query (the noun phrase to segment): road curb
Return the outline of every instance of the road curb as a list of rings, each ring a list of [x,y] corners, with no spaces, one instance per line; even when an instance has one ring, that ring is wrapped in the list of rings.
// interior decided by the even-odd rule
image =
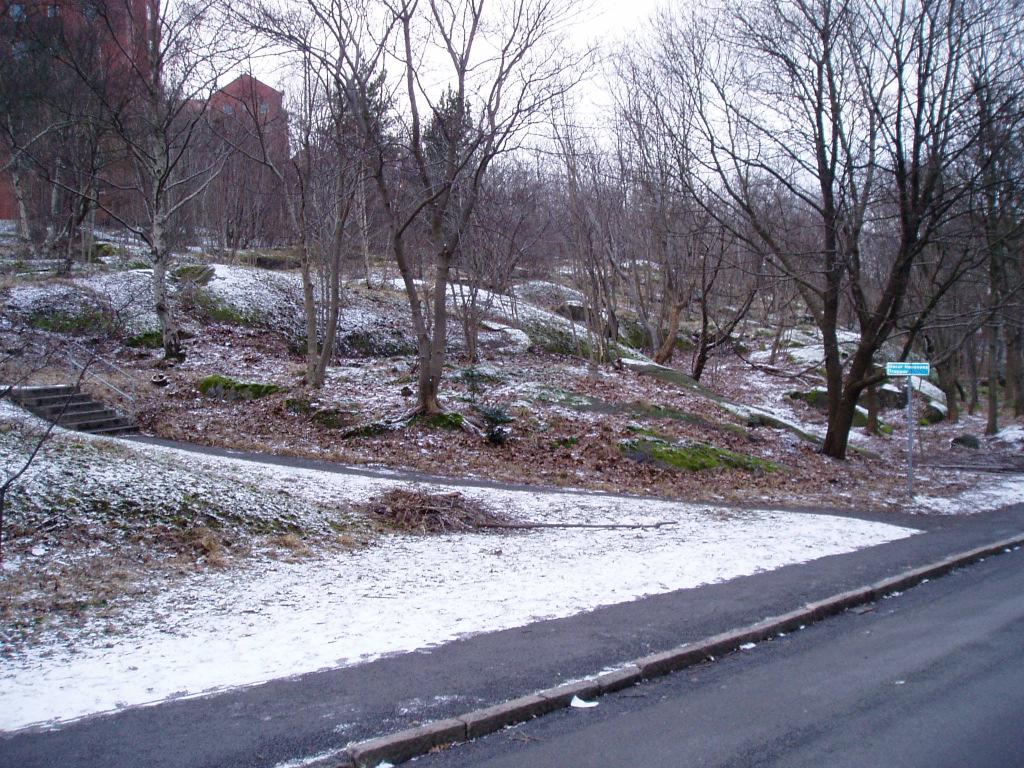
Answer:
[[[1024,545],[1024,533],[994,543],[974,548],[875,582],[869,585],[840,593],[806,604],[801,608],[736,629],[633,660],[614,670],[580,681],[563,684],[503,703],[354,744],[313,765],[324,768],[374,768],[382,763],[399,763],[440,747],[480,737],[568,706],[574,697],[591,698],[624,689],[644,680],[661,677],[737,650],[746,643],[756,643],[824,619],[861,604],[869,603],[988,557]]]

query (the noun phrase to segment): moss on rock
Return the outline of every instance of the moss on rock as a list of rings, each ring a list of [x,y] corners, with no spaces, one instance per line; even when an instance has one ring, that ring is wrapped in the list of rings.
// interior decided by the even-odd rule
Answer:
[[[282,386],[269,383],[239,381],[219,374],[214,374],[201,380],[198,385],[199,390],[203,395],[230,400],[249,400],[261,398],[285,390]]]
[[[777,465],[767,460],[749,456],[725,449],[701,443],[677,444],[655,437],[644,437],[640,439],[626,441],[620,444],[620,451],[627,456],[641,462],[651,462],[674,469],[692,472],[711,469],[726,468],[741,469],[750,472],[772,472],[778,469]]]
[[[313,422],[328,429],[342,429],[350,426],[354,420],[355,413],[336,408],[317,409],[313,412],[311,418]]]
[[[393,431],[394,427],[378,422],[374,422],[361,425],[348,430],[342,434],[342,439],[350,439],[381,436]]]
[[[436,428],[454,430],[458,430],[462,429],[464,422],[464,418],[461,414],[455,413],[441,413],[417,417],[416,421],[425,426]]]
[[[199,286],[204,286],[208,284],[214,276],[215,272],[214,268],[208,265],[194,264],[189,265],[182,265],[173,270],[172,276],[180,282],[187,282]]]
[[[818,388],[807,391],[792,391],[787,393],[787,397],[792,400],[796,400],[804,402],[817,410],[824,412],[828,412],[828,394],[824,389]]]

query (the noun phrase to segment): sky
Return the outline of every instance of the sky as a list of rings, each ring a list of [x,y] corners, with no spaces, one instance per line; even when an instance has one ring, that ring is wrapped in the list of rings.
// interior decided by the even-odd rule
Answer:
[[[666,0],[590,0],[590,2],[579,2],[580,17],[569,33],[572,42],[580,46],[597,45],[610,49],[623,40],[627,41],[641,30],[644,24]],[[578,120],[582,128],[595,127],[611,103],[600,68],[596,69],[580,86],[575,96],[578,110]],[[252,63],[253,75],[279,89],[287,91],[286,77],[275,59],[264,59]]]

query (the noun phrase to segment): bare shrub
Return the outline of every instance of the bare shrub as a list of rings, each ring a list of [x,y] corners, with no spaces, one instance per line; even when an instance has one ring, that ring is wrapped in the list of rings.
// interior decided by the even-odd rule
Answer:
[[[478,501],[467,498],[458,492],[439,494],[397,489],[375,497],[358,507],[381,526],[389,529],[406,533],[425,534],[495,529],[514,525],[514,521],[507,516],[494,512]]]

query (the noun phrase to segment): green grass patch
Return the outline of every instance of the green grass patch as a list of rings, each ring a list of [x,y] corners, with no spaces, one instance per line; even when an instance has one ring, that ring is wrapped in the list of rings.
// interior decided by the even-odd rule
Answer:
[[[310,402],[308,399],[298,398],[289,398],[284,400],[284,407],[288,412],[296,414],[308,415],[313,410]]]
[[[750,472],[773,472],[778,470],[778,465],[764,459],[749,456],[725,449],[701,443],[677,444],[653,436],[635,440],[630,440],[620,443],[620,451],[625,455],[639,462],[650,462],[677,470],[693,472],[713,469],[726,468],[739,469]]]
[[[49,312],[34,314],[29,318],[29,324],[36,329],[50,332],[77,335],[83,335],[100,332],[107,333],[112,332],[113,322],[111,316],[99,309],[88,309],[78,313]]]
[[[95,242],[88,257],[88,261],[93,264],[101,262],[105,258],[115,257],[118,253],[118,249],[113,244],[104,242]]]
[[[551,442],[551,446],[554,448],[570,448],[576,446],[579,442],[579,437],[575,436],[569,436],[556,439]]]
[[[465,382],[472,388],[485,384],[499,384],[504,382],[502,375],[495,369],[485,366],[475,366],[463,369],[459,372],[458,377]]]
[[[255,311],[243,312],[208,292],[199,285],[186,280],[183,284],[180,298],[182,306],[190,311],[202,321],[253,327],[264,326],[265,318]]]
[[[153,330],[140,333],[130,337],[125,342],[126,346],[135,348],[158,349],[163,346],[163,338],[162,331],[158,330]]]
[[[349,427],[353,422],[356,415],[352,412],[336,408],[316,409],[311,416],[311,420],[315,423],[328,429],[343,429]]]
[[[301,264],[300,254],[298,248],[278,248],[274,249],[240,251],[237,256],[239,263],[249,266],[272,270],[287,270],[300,268]]]

